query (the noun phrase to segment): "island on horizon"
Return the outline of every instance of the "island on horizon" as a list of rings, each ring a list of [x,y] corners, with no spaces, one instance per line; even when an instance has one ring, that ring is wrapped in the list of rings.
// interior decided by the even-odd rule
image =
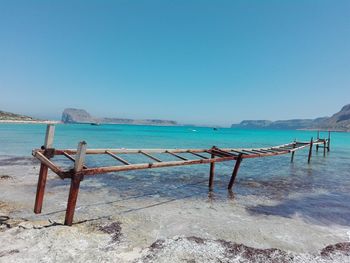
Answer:
[[[91,124],[95,125],[106,124],[117,124],[140,125],[169,126],[187,126],[172,120],[150,119],[134,119],[114,117],[94,117],[84,109],[67,108],[62,112],[61,121],[51,120],[43,120],[34,118],[26,115],[18,114],[2,111],[0,111],[0,123],[41,123],[45,124],[50,123],[77,124]],[[299,129],[312,130],[320,130],[350,132],[350,104],[347,104],[338,112],[329,117],[321,117],[313,119],[296,119],[272,121],[268,120],[243,120],[237,124],[232,124],[230,128],[249,129],[274,129],[295,130]],[[208,127],[212,127],[212,125],[208,125]]]

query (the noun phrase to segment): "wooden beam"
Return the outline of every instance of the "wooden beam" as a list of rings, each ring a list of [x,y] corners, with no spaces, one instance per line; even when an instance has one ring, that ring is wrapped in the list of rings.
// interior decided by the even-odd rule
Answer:
[[[84,161],[85,163],[86,149],[86,143],[87,142],[83,141],[78,144],[78,146],[77,153],[75,158],[75,162],[74,171],[77,172],[81,171],[83,169]]]
[[[271,153],[269,151],[262,149],[252,149],[252,151],[264,154],[269,153]]]
[[[231,152],[235,152],[242,155],[242,154],[246,155],[250,155],[247,153],[243,153],[245,152],[234,149],[231,149]]]
[[[75,164],[75,159],[70,155],[64,152],[63,155],[69,159],[70,160],[74,162]],[[83,167],[84,169],[89,168],[85,165],[83,165]]]
[[[83,170],[83,166],[85,161],[86,151],[86,143],[87,142],[83,141],[78,144],[77,152],[75,160],[74,174],[72,178],[71,179],[71,183],[68,200],[67,202],[67,206],[64,224],[70,226],[72,225],[74,216],[75,209],[77,201],[80,184],[80,183],[82,179],[82,175],[77,174],[82,170]]]
[[[121,165],[117,166],[111,166],[85,169],[80,172],[80,174],[85,175],[94,175],[112,172],[116,172],[132,170],[149,169],[153,168],[157,168],[188,165],[200,164],[204,164],[214,162],[222,162],[236,159],[236,157],[218,157],[220,158],[200,159],[196,160],[176,161],[162,162],[152,163],[148,163],[134,164],[122,166]]]
[[[279,148],[272,147],[271,149],[270,147],[271,150],[276,151],[285,152],[290,150],[287,150]]]
[[[60,176],[62,170],[51,161],[45,156],[40,152],[33,152],[33,156],[38,159],[39,159],[41,163],[45,165],[49,168],[55,173]]]
[[[271,153],[279,153],[279,151],[275,151],[270,149],[262,149],[265,151]]]
[[[210,149],[211,150],[206,150],[205,152],[212,155],[220,157],[224,157],[228,156],[228,155],[217,152],[215,152]]]
[[[215,162],[211,162],[210,165],[210,169],[209,184],[209,191],[212,191],[213,189],[214,176],[215,170]],[[212,160],[215,157],[213,153],[211,156]]]
[[[131,165],[131,164],[122,158],[112,153],[107,150],[104,152],[109,155],[115,159],[121,162],[126,165]]]
[[[40,214],[42,210],[43,200],[45,190],[46,182],[47,178],[48,168],[45,164],[41,163],[40,168],[37,186],[36,196],[34,208],[34,213],[36,214]]]
[[[291,155],[291,163],[295,162],[294,161],[294,159],[295,151],[290,151],[292,152]],[[296,148],[296,143],[294,143],[293,146],[293,148]]]
[[[238,171],[242,160],[242,155],[239,155],[239,156],[236,161],[232,175],[228,186],[228,190],[232,190],[233,185],[237,176]]]
[[[262,153],[262,152],[251,149],[247,150],[249,149],[244,150],[244,151],[250,154],[256,154],[261,155],[265,153]]]
[[[211,150],[214,154],[217,153],[222,155],[223,156],[231,156],[236,157],[239,155],[235,154],[234,154],[230,152],[222,150],[218,148],[215,148]]]
[[[166,153],[170,154],[180,159],[181,159],[186,161],[189,160],[179,155],[169,151],[166,151]]]
[[[197,153],[202,153],[206,151],[208,149],[126,149],[123,148],[119,149],[115,149],[110,148],[106,149],[87,149],[86,154],[94,154],[92,155],[99,154],[103,154],[107,151],[114,154],[139,154],[139,151],[141,150],[143,151],[151,154],[156,153],[166,153],[170,152],[175,153],[185,153],[189,151]],[[63,151],[67,153],[72,155],[76,154],[77,150],[75,149],[66,149],[62,150],[56,149],[55,151],[55,155],[62,155]]]
[[[40,168],[37,185],[36,197],[34,207],[34,213],[38,214],[41,213],[42,209],[44,195],[46,184],[48,171],[48,167],[53,168],[53,171],[55,171],[59,172],[59,169],[50,161],[48,156],[46,156],[43,154],[39,153],[40,157],[40,159],[36,156],[36,153],[34,153],[34,156],[38,158],[40,161],[41,158],[41,163]],[[45,149],[47,149],[52,148],[54,135],[55,126],[51,124],[47,125],[45,138],[44,145]]]
[[[191,154],[199,157],[204,159],[208,159],[208,157],[202,155],[191,151],[190,150],[186,151]]]
[[[163,161],[147,153],[140,150],[139,152],[144,155],[158,162],[162,162]]]
[[[52,148],[53,144],[54,135],[55,127],[53,124],[48,124],[47,126],[45,140],[44,145],[45,149],[47,149]]]
[[[308,158],[308,163],[310,163],[312,154],[313,140],[313,138],[311,138],[309,151]]]
[[[71,226],[73,223],[74,214],[77,200],[78,196],[79,189],[81,180],[81,177],[79,176],[74,176],[71,180],[69,195],[68,199],[66,212],[64,225],[66,225]]]

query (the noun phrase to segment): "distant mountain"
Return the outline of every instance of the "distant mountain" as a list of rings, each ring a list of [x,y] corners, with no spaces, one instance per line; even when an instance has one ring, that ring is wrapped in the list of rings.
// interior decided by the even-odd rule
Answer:
[[[13,121],[34,121],[37,120],[33,118],[28,116],[12,113],[1,111],[0,112],[0,120]]]
[[[142,120],[138,120],[122,118],[98,118],[92,117],[86,110],[80,109],[68,108],[63,111],[62,116],[62,122],[65,123],[89,123],[112,124],[123,124],[146,125],[163,125],[170,126],[177,125],[177,122],[169,120],[148,119]]]
[[[343,107],[339,112],[335,113],[332,117],[328,118],[314,126],[318,128],[341,131],[350,131],[350,104],[344,106]]]
[[[276,121],[262,120],[245,120],[238,124],[233,124],[230,128],[255,129],[319,129],[323,130],[344,131],[350,131],[350,104],[343,107],[339,112],[335,114],[331,117],[324,117],[313,119],[302,119],[280,120]]]
[[[68,108],[67,108],[63,111],[61,121],[64,123],[94,123],[95,121],[90,114],[86,111],[82,109]]]
[[[273,122],[268,120],[244,120],[238,124],[232,124],[231,128],[247,128],[245,129],[265,128],[269,127]]]
[[[322,119],[323,120],[327,118],[319,118],[317,119],[302,119],[280,120],[276,121],[262,120],[245,120],[238,124],[234,124],[230,127],[232,128],[236,128],[257,129],[264,129],[262,128],[269,129],[306,129],[312,127]]]

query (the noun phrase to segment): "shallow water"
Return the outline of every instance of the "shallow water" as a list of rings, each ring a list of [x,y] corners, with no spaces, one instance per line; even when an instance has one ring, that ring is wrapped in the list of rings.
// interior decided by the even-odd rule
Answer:
[[[268,199],[274,203],[265,205],[247,202],[242,204],[251,215],[272,215],[289,218],[297,215],[309,222],[322,225],[333,224],[350,227],[350,133],[332,133],[331,151],[323,158],[322,148],[319,153],[314,152],[311,163],[307,164],[307,149],[297,152],[294,163],[290,163],[290,155],[242,161],[243,162],[232,194],[226,190],[234,162],[216,164],[215,191],[208,194],[207,184],[208,174],[208,165],[200,165],[125,172],[116,173],[89,178],[89,182],[81,185],[87,190],[94,190],[103,186],[110,194],[117,193],[123,196],[154,196],[170,199],[189,198],[193,199],[223,201],[235,199],[238,203],[243,196],[254,196],[258,199]],[[57,125],[54,144],[55,148],[75,148],[79,140],[85,140],[90,148],[206,148],[215,145],[219,147],[260,147],[276,145],[289,142],[295,139],[309,141],[312,136],[316,138],[316,132],[287,130],[256,130],[220,129],[216,131],[211,128],[199,127],[171,127],[112,125],[93,126],[89,125]],[[0,155],[7,155],[9,159],[19,156],[29,157],[33,148],[38,148],[42,145],[45,134],[45,125],[0,124]],[[115,164],[115,160],[107,156],[101,157],[88,156],[87,161],[88,166]],[[49,183],[54,187],[66,184],[58,179]],[[57,158],[62,165],[70,166],[71,162]],[[132,157],[128,157],[130,161],[139,161]],[[321,137],[326,137],[328,133],[321,133]]]

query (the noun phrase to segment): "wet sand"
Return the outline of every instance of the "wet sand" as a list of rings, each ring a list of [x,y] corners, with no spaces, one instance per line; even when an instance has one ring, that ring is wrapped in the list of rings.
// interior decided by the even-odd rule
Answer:
[[[309,220],[297,213],[281,214],[256,212],[267,207],[278,207],[279,201],[266,197],[257,198],[253,195],[229,195],[225,198],[216,198],[215,193],[203,198],[208,192],[201,195],[191,194],[165,196],[147,191],[143,194],[130,188],[127,192],[118,190],[118,184],[113,188],[106,187],[100,180],[85,179],[82,183],[73,227],[62,226],[64,217],[70,181],[61,181],[56,175],[49,173],[42,215],[33,214],[33,209],[39,165],[31,158],[6,157],[2,156],[0,162],[0,262],[181,262],[350,262],[349,241],[350,227],[345,224],[324,224]],[[202,191],[206,188],[206,180],[198,182]],[[185,187],[185,183],[169,190],[170,192]],[[290,192],[289,197],[297,202],[298,196]],[[250,182],[251,186],[256,188],[263,187]],[[136,186],[142,189],[142,185]]]

